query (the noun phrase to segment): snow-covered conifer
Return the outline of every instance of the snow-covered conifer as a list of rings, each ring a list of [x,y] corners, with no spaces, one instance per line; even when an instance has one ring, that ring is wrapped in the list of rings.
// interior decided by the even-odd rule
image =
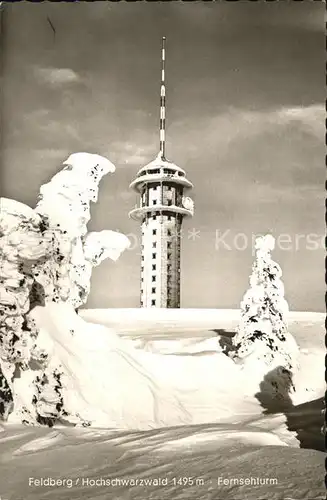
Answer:
[[[250,278],[250,286],[241,303],[241,317],[237,332],[233,340],[236,351],[236,359],[252,362],[256,360],[263,363],[273,369],[279,367],[291,372],[295,369],[298,349],[293,337],[288,333],[287,316],[289,310],[287,302],[284,297],[284,286],[281,280],[282,272],[280,266],[271,259],[271,252],[275,246],[275,239],[270,234],[256,238],[255,247],[256,255]]]

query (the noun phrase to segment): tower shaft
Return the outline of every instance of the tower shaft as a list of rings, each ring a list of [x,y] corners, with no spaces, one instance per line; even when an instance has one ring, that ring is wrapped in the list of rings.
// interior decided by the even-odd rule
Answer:
[[[148,212],[142,220],[141,259],[141,307],[180,308],[180,278],[181,232],[183,215],[178,211],[175,198],[182,198],[182,189],[172,185],[159,185],[155,190],[153,185],[144,192],[144,198],[147,197],[150,205],[162,205],[162,210]],[[171,200],[174,204],[176,211],[169,210]]]

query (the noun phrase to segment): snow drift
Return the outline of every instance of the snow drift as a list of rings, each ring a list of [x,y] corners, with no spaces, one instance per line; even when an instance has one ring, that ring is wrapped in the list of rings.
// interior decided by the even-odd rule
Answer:
[[[226,499],[234,500],[264,498],[268,500],[301,499],[316,500],[325,498],[323,479],[324,470],[323,437],[320,433],[323,418],[321,412],[323,405],[320,398],[324,393],[324,314],[292,313],[289,326],[300,348],[300,395],[309,402],[294,406],[283,412],[274,407],[266,414],[255,396],[245,398],[242,388],[249,382],[243,378],[236,390],[231,375],[237,376],[237,366],[218,350],[217,339],[226,339],[235,328],[236,311],[212,311],[209,318],[193,310],[193,318],[197,314],[197,331],[187,310],[161,311],[159,324],[148,310],[106,310],[99,316],[96,311],[83,310],[84,321],[65,305],[56,304],[34,310],[36,321],[44,327],[44,343],[53,342],[53,350],[62,361],[72,388],[70,404],[98,419],[106,413],[105,419],[118,425],[114,429],[78,428],[56,425],[53,429],[7,425],[0,434],[0,492],[6,498],[23,498],[27,500],[96,498],[105,500],[118,497],[124,499]],[[155,397],[157,406],[165,405],[176,421],[191,422],[186,411],[191,402],[193,421],[198,423],[138,430],[139,421],[148,428],[157,426],[154,419]],[[261,478],[261,482],[248,485],[240,483],[245,478]],[[211,400],[215,386],[219,394],[220,406],[216,407],[218,397]],[[146,397],[144,408],[134,392],[139,391],[142,398]],[[217,335],[212,330],[213,324],[224,329]],[[174,389],[167,394],[167,383],[173,380]],[[176,368],[170,374],[172,352]],[[152,478],[166,480],[158,487]],[[204,398],[209,405],[201,415]],[[97,366],[104,377],[98,381]],[[274,479],[274,484],[264,483],[266,478]],[[234,482],[218,482],[230,478],[236,478]],[[153,380],[157,372],[161,375],[161,380]],[[71,342],[79,337],[78,330],[81,334],[81,342]],[[119,420],[119,406],[124,422]],[[184,406],[175,404],[178,397]],[[69,397],[69,386],[63,397]],[[165,380],[166,389],[159,386]],[[165,415],[159,407],[158,415]],[[97,400],[102,393],[104,401]],[[114,389],[113,395],[105,391]],[[50,486],[50,478],[56,486]],[[118,337],[112,327],[119,331]],[[97,409],[90,404],[99,404]]]

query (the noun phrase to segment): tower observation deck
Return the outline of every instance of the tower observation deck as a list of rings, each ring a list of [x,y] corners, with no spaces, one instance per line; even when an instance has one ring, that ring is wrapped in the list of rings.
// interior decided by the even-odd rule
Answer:
[[[194,186],[187,178],[185,171],[172,162],[165,158],[165,37],[162,42],[162,71],[160,113],[160,151],[156,158],[138,171],[135,179],[131,182],[130,187],[139,195],[139,204],[128,214],[131,218],[140,222],[142,231],[141,246],[141,307],[180,308],[181,240],[182,223],[184,218],[193,216],[194,207],[192,199],[183,194]]]

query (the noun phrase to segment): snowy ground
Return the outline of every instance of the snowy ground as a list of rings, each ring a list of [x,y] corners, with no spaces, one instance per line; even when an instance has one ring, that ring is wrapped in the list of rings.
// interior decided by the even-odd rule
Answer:
[[[66,330],[71,328],[69,315],[59,323],[54,316],[40,316],[39,320],[51,334],[57,354],[75,379],[72,383],[81,393],[81,401],[99,405],[103,415],[112,420],[112,429],[82,428],[28,428],[10,424],[0,432],[0,498],[11,500],[117,499],[184,500],[264,499],[275,500],[324,498],[324,463],[321,408],[324,391],[324,315],[316,313],[291,313],[290,330],[301,348],[300,369],[296,403],[284,410],[267,404],[226,356],[219,351],[224,346],[228,348],[238,319],[238,311],[200,310],[110,310],[84,311],[79,314],[90,323],[77,322],[79,343],[66,343]],[[97,369],[108,376],[106,381],[96,378]],[[46,483],[39,486],[36,480],[42,480]],[[94,342],[90,351],[90,334]]]

